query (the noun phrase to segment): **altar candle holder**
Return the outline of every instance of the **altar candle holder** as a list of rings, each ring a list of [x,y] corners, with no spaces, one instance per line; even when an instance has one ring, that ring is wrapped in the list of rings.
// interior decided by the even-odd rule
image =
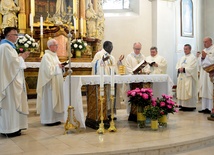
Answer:
[[[108,130],[108,131],[113,132],[115,132],[117,130],[115,126],[114,119],[113,121],[114,117],[114,102],[115,88],[114,87],[115,83],[114,70],[114,66],[112,66],[114,65],[110,66],[111,72],[111,91],[110,89],[111,95],[111,119],[110,126]]]
[[[99,125],[99,129],[97,131],[98,134],[104,134],[104,126],[103,119],[104,121],[103,110],[104,95],[104,69],[103,62],[101,62],[100,67],[100,97],[101,111],[101,118],[100,116],[101,123]]]
[[[116,132],[117,130],[115,126],[114,119],[114,110],[113,112],[114,104],[114,97],[115,96],[111,95],[111,118],[110,127],[108,129],[109,132]]]
[[[43,18],[41,15],[40,20],[40,41],[41,49],[40,54],[40,58],[43,57],[44,53],[43,46]]]

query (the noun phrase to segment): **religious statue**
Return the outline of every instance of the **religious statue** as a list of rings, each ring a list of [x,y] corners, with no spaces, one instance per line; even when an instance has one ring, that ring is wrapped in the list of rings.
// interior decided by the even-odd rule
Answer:
[[[55,14],[62,15],[65,11],[66,13],[66,0],[57,0],[56,3],[56,10]]]
[[[86,11],[86,20],[87,36],[90,37],[96,37],[97,19],[98,18],[96,13],[95,10],[94,10],[91,2],[89,2],[88,7],[88,9]]]
[[[3,21],[1,27],[3,30],[6,27],[17,27],[17,13],[19,12],[20,8],[21,7],[16,6],[16,5],[13,0],[1,0],[0,5],[0,12],[3,16]]]
[[[105,22],[104,14],[103,10],[102,5],[99,1],[98,3],[98,8],[97,15],[98,13],[97,26],[97,38],[101,40],[104,38],[104,20]]]

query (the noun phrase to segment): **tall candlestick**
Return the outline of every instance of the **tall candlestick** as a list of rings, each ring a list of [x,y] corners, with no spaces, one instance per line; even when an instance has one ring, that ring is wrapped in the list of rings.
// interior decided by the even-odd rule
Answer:
[[[100,96],[104,96],[104,68],[102,64],[100,67]]]
[[[76,36],[76,18],[74,16],[73,19],[74,30],[75,38]]]
[[[114,82],[115,84],[114,79],[115,81],[114,74],[114,66],[109,67],[111,68],[111,95],[114,95]]]
[[[83,36],[83,18],[80,18],[80,25],[81,27],[80,32]]]
[[[30,14],[30,23],[31,33],[33,33],[33,16],[31,12]]]
[[[40,35],[43,35],[43,17],[41,15],[40,20]]]

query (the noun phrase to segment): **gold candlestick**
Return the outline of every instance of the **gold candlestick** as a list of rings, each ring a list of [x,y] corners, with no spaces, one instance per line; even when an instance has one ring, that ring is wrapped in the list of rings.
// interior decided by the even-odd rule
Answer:
[[[101,123],[99,125],[99,129],[97,131],[98,134],[104,134],[104,126],[103,119],[104,121],[103,112],[103,105],[104,97],[102,96],[100,96],[101,108],[101,119],[100,117]],[[99,90],[104,92],[104,88],[99,88],[101,89]]]
[[[40,47],[41,45],[40,51],[41,49],[40,54],[40,58],[42,58],[44,54],[43,45],[43,35],[40,35]]]
[[[111,118],[110,127],[108,129],[109,132],[116,132],[117,129],[116,129],[114,121],[114,114],[113,110],[114,106],[114,97],[115,96],[111,95]]]
[[[80,123],[76,118],[74,114],[74,110],[75,111],[73,106],[68,106],[67,113],[68,111],[68,114],[66,122],[64,126],[65,131],[64,134],[69,133],[67,132],[74,129],[79,130],[80,124]],[[70,121],[71,113],[71,109],[73,112],[73,122],[77,123],[75,124],[77,125],[72,124]]]

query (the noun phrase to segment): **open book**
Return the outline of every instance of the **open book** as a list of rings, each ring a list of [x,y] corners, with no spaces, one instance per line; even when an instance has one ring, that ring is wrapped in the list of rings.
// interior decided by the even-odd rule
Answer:
[[[134,75],[135,74],[139,74],[137,73],[142,70],[148,63],[144,60],[142,60],[133,70]]]
[[[156,63],[154,62],[149,63],[150,66],[152,66]]]
[[[69,60],[66,61],[61,63],[61,65],[66,66],[69,62]]]
[[[203,68],[205,71],[209,73],[214,72],[214,64],[212,64]]]

